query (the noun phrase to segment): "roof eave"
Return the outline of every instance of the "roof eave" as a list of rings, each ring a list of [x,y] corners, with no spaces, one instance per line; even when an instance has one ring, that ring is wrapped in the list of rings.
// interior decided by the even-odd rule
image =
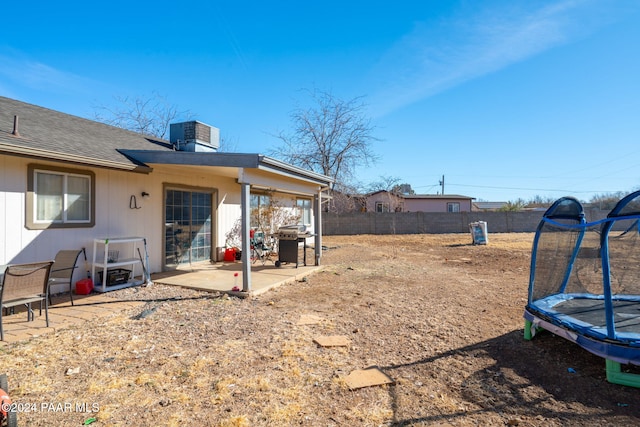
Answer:
[[[240,153],[200,152],[167,151],[147,150],[117,150],[127,157],[144,164],[155,164],[197,166],[208,166],[255,169],[310,182],[326,187],[330,185],[335,181],[330,177],[312,172],[260,154]]]
[[[128,162],[116,162],[108,160],[78,155],[71,153],[64,153],[31,147],[27,147],[0,142],[0,153],[16,156],[58,161],[75,164],[121,170],[142,173],[150,173],[153,169],[147,165]]]
[[[270,157],[260,155],[260,169],[273,171],[283,175],[289,176],[319,184],[325,187],[329,186],[335,182],[335,180],[328,176],[310,171],[304,169],[281,161]]]

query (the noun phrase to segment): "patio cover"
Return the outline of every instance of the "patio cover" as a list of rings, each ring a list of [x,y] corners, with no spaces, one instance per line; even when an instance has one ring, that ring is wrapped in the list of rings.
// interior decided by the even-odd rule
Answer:
[[[214,168],[216,173],[222,176],[235,177],[241,188],[242,248],[243,292],[251,292],[251,264],[248,258],[250,253],[250,192],[252,188],[273,190],[277,192],[309,196],[313,197],[314,203],[315,257],[315,265],[319,265],[322,248],[322,226],[321,215],[322,193],[332,186],[334,180],[330,177],[300,168],[260,154],[205,152],[160,151],[156,150],[117,150],[122,154],[137,163],[143,164],[152,168],[154,164],[167,165],[179,165],[193,167],[204,167],[210,170]]]

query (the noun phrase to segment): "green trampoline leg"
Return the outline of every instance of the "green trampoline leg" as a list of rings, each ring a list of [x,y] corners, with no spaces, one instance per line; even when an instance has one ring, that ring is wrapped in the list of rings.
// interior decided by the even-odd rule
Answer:
[[[532,322],[528,320],[525,320],[524,333],[524,339],[526,340],[530,340],[533,338],[531,332]]]
[[[606,366],[606,371],[607,381],[611,383],[627,386],[631,387],[640,388],[640,375],[622,372],[621,369],[620,363],[606,359],[605,358]]]
[[[535,327],[536,332],[540,331],[544,328],[540,328],[536,326],[533,326],[533,322],[530,321],[532,320],[526,320],[525,318],[524,323],[524,339],[528,341],[532,340],[535,333],[531,332]]]

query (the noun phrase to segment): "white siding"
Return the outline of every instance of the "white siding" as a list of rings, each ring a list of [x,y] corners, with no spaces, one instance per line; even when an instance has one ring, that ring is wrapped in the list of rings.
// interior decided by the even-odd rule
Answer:
[[[226,234],[240,215],[240,186],[237,181],[238,177],[214,175],[213,169],[154,165],[151,174],[144,174],[96,168],[91,170],[95,173],[95,226],[90,228],[31,230],[26,228],[25,211],[28,165],[32,163],[44,165],[60,165],[58,163],[0,155],[0,264],[27,262],[54,258],[58,250],[85,247],[89,263],[93,256],[93,239],[129,236],[141,236],[146,238],[149,253],[151,272],[160,272],[163,266],[164,228],[164,186],[177,186],[216,191],[217,197],[213,221],[212,251],[225,246]],[[295,195],[276,195],[281,205],[295,209]],[[85,261],[81,258],[74,282],[86,276]],[[289,181],[290,187],[314,193],[313,186]],[[264,178],[270,184],[278,184],[272,175]],[[149,193],[150,197],[141,197],[143,191]],[[91,169],[87,167],[76,167],[83,170]]]
[[[191,175],[163,171],[159,166],[150,175],[103,169],[94,169],[96,182],[95,207],[96,225],[91,228],[28,230],[25,226],[25,204],[27,184],[27,165],[31,163],[55,165],[53,163],[0,155],[0,253],[0,264],[19,263],[54,258],[58,250],[85,247],[90,262],[93,255],[93,238],[100,237],[141,236],[146,238],[150,257],[151,272],[162,270],[162,250],[164,243],[164,226],[163,183],[218,190],[217,202],[219,203],[215,241],[218,246],[224,246],[224,233],[217,230],[222,229],[239,215],[239,196],[234,194],[239,192],[239,186],[232,178],[221,178],[208,174]],[[78,274],[78,279],[86,276],[83,259]],[[135,196],[135,202],[140,209],[130,209],[131,196]],[[150,197],[141,198],[142,191],[149,193]]]

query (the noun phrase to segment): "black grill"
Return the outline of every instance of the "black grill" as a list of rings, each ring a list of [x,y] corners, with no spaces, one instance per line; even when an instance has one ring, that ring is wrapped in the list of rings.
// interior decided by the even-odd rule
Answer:
[[[275,235],[279,241],[278,248],[279,263],[295,263],[297,268],[299,264],[299,243],[303,243],[303,262],[306,267],[306,238],[313,236],[306,231],[306,226],[295,226],[287,226],[281,227]]]

